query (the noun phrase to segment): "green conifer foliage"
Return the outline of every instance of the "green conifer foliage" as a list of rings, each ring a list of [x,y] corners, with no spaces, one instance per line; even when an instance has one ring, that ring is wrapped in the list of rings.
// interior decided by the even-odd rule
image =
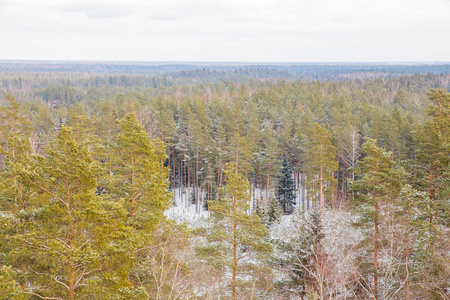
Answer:
[[[141,124],[140,125],[134,114],[134,113],[126,115],[123,119],[119,120],[121,130],[118,135],[115,150],[115,155],[112,161],[112,168],[114,175],[112,176],[111,187],[112,193],[125,200],[125,206],[128,212],[128,224],[132,226],[134,232],[140,231],[149,232],[155,229],[160,220],[164,218],[163,211],[168,208],[171,196],[169,190],[169,169],[162,165],[166,157],[164,144],[159,140],[151,140]]]
[[[356,173],[360,178],[352,184],[352,189],[357,192],[357,199],[360,201],[358,206],[362,215],[361,224],[370,227],[374,226],[374,233],[373,237],[368,236],[368,239],[373,241],[373,267],[374,289],[373,294],[376,299],[379,299],[380,290],[379,289],[378,259],[380,244],[380,224],[382,221],[381,217],[383,208],[388,206],[399,194],[401,187],[402,181],[406,176],[404,171],[394,166],[394,161],[391,160],[391,152],[386,152],[382,149],[376,146],[376,141],[368,138],[367,142],[363,144],[363,151],[366,155],[357,168]]]
[[[280,206],[278,201],[274,198],[273,197],[269,199],[269,203],[268,206],[262,205],[260,204],[262,203],[257,202],[256,206],[256,210],[255,210],[261,221],[261,223],[265,224],[269,226],[275,223],[275,222],[279,222],[283,213],[283,211]]]
[[[256,212],[249,212],[251,196],[249,192],[250,188],[248,182],[241,173],[236,172],[234,164],[227,163],[225,171],[226,184],[222,192],[222,196],[218,203],[215,201],[210,201],[209,208],[211,212],[212,229],[210,233],[207,237],[209,245],[203,248],[199,249],[202,254],[215,265],[230,273],[231,277],[230,284],[232,299],[244,298],[245,291],[248,284],[266,285],[265,278],[269,278],[268,273],[263,275],[258,271],[263,266],[255,263],[254,259],[262,259],[268,255],[271,251],[271,245],[265,240],[268,235],[268,230],[261,222]]]
[[[424,297],[431,299],[440,299],[445,293],[446,287],[450,274],[450,257],[448,253],[448,236],[447,231],[450,217],[449,200],[450,191],[449,187],[450,153],[450,94],[442,89],[432,89],[427,93],[432,103],[426,110],[431,119],[423,123],[414,133],[416,145],[414,172],[416,178],[415,182],[418,189],[427,194],[427,200],[421,205],[421,216],[429,222],[418,222],[421,233],[417,255],[420,271],[416,279],[423,288],[422,293]]]
[[[283,161],[283,165],[281,171],[281,177],[278,183],[277,195],[278,203],[282,208],[284,213],[288,213],[289,214],[293,213],[294,209],[294,205],[296,204],[295,197],[295,186],[294,181],[292,177],[292,170],[285,155]]]
[[[129,284],[126,280],[127,270],[131,267],[132,259],[129,254],[129,228],[124,226],[126,214],[121,204],[103,200],[94,193],[97,185],[98,167],[93,161],[86,146],[76,142],[70,130],[63,125],[54,142],[46,148],[46,157],[37,157],[35,167],[32,171],[25,170],[22,176],[26,177],[29,183],[42,193],[41,198],[42,203],[38,209],[25,216],[33,221],[33,230],[22,238],[35,254],[35,262],[32,267],[35,274],[34,282],[28,287],[30,293],[44,297],[49,297],[73,300],[84,297],[98,295],[99,298],[115,295],[120,291],[130,290]]]
[[[271,195],[270,191],[271,181],[271,176],[277,173],[279,168],[279,156],[278,141],[276,138],[272,122],[268,122],[264,123],[261,133],[263,148],[264,149],[261,157],[265,171],[267,180],[266,181],[266,196],[265,194],[266,205],[267,207]]]
[[[309,197],[317,196],[319,204],[319,219],[322,220],[323,210],[325,203],[325,197],[330,199],[334,191],[334,187],[336,183],[333,173],[337,171],[338,166],[336,160],[336,147],[332,145],[332,136],[331,132],[325,129],[320,124],[315,123],[309,139],[306,155],[306,161],[308,173],[308,179],[310,188]],[[311,190],[319,191],[314,193]]]
[[[28,277],[33,275],[29,272],[29,265],[32,260],[32,254],[22,239],[23,236],[30,230],[29,226],[21,217],[29,211],[33,210],[36,206],[35,200],[36,196],[36,191],[33,187],[28,185],[21,174],[25,171],[30,169],[32,164],[30,138],[30,125],[20,110],[19,104],[15,100],[11,93],[7,97],[8,105],[0,115],[0,130],[4,133],[0,148],[0,235],[2,252],[3,254],[0,259],[0,264],[6,264],[12,267],[16,272],[11,273],[18,281],[22,289],[24,288]]]
[[[0,269],[0,296],[2,300],[23,300],[28,299],[28,295],[24,293],[20,287],[14,279],[13,270],[8,266],[2,266]]]
[[[304,297],[312,292],[317,293],[325,297],[324,285],[326,275],[325,274],[326,255],[322,245],[322,241],[324,237],[322,226],[317,212],[308,213],[304,210],[293,216],[292,222],[293,226],[293,231],[287,242],[278,242],[277,245],[285,255],[280,260],[280,264],[287,267],[290,271],[289,293],[294,291]]]
[[[140,270],[147,259],[152,256],[151,247],[154,232],[165,218],[164,212],[169,206],[172,195],[169,190],[169,168],[163,166],[166,158],[165,146],[160,139],[151,140],[146,132],[132,113],[119,120],[120,129],[114,149],[115,154],[111,161],[113,174],[110,183],[110,196],[114,199],[119,199],[124,202],[124,206],[127,212],[126,224],[131,227],[132,234],[129,254],[135,258],[135,267],[130,271],[129,280],[133,286],[141,286]]]
[[[432,117],[437,125],[438,130],[441,137],[446,137],[448,140],[450,137],[450,94],[443,89],[431,89],[427,94],[432,102],[434,104],[426,108],[428,115]]]

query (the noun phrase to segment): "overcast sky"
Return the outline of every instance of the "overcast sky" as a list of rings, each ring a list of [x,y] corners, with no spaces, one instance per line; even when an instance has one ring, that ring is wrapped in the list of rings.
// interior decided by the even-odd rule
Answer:
[[[94,0],[0,0],[0,59],[46,59],[69,60],[136,61],[174,61],[273,62],[420,61],[450,61],[450,0],[250,0],[126,0],[116,1]]]

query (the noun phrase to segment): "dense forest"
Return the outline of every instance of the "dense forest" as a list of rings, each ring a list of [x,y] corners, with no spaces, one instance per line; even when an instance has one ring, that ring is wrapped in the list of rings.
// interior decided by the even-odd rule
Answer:
[[[2,62],[0,89],[0,299],[450,299],[450,74],[448,65],[334,65],[243,66],[184,65],[148,66],[88,64],[38,64],[24,68],[22,63]]]
[[[0,60],[0,72],[12,73],[16,76],[26,73],[48,73],[87,74],[103,74],[150,75],[160,77],[166,77],[170,79],[180,79],[202,81],[208,82],[225,79],[234,81],[239,80],[256,78],[261,79],[320,80],[342,80],[356,78],[369,78],[421,74],[432,74],[437,75],[450,73],[450,64],[428,63],[417,64],[407,63],[398,64],[392,63],[275,63],[271,64],[245,63],[211,63],[153,62],[90,62],[68,61],[28,61]]]

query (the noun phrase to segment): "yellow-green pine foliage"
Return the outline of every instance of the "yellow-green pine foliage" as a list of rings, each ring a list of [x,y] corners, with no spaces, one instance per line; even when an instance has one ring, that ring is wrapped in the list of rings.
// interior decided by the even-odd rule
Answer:
[[[43,297],[54,297],[71,300],[86,297],[95,297],[105,299],[132,290],[127,279],[128,271],[132,266],[131,246],[129,245],[131,229],[125,226],[126,213],[121,204],[104,200],[95,193],[97,185],[98,168],[92,159],[86,145],[76,142],[70,129],[63,125],[55,140],[46,149],[46,157],[37,156],[35,167],[31,172],[24,173],[29,183],[42,193],[41,206],[28,217],[33,219],[33,229],[24,239],[35,255],[35,261],[32,267],[35,275],[34,282],[27,286],[30,291]]]
[[[338,167],[336,160],[336,148],[332,143],[332,133],[319,124],[315,123],[309,137],[305,155],[307,175],[307,179],[309,190],[308,194],[311,200],[320,200],[320,183],[323,187],[323,202],[325,206],[328,199],[330,201],[334,191],[334,187],[337,181],[334,177],[334,172],[336,172]]]
[[[367,137],[367,141],[362,145],[363,151],[366,155],[359,164],[356,170],[356,174],[359,179],[352,184],[352,188],[356,193],[357,204],[361,215],[357,223],[362,226],[369,229],[367,235],[365,242],[370,241],[373,246],[368,249],[371,254],[373,250],[373,269],[369,272],[373,272],[373,293],[377,299],[386,292],[390,285],[389,280],[379,280],[379,255],[385,247],[381,241],[385,239],[385,235],[388,231],[386,227],[385,220],[391,218],[393,204],[395,200],[399,195],[407,174],[401,167],[397,167],[391,157],[392,153],[384,151],[383,149],[376,146],[376,141]],[[367,258],[368,254],[364,259],[371,266],[372,264]]]
[[[420,236],[418,240],[418,250],[416,255],[418,263],[415,267],[418,271],[418,276],[414,279],[418,284],[413,287],[420,286],[419,295],[427,299],[441,299],[447,288],[450,275],[450,258],[448,250],[448,236],[446,232],[450,219],[449,199],[450,191],[450,94],[443,89],[431,89],[427,94],[432,103],[426,110],[431,119],[423,123],[414,133],[416,145],[416,156],[414,169],[418,189],[426,193],[426,201],[421,202],[421,217],[418,223],[420,230]]]
[[[0,249],[2,253],[0,257],[0,265],[5,264],[11,266],[13,271],[11,273],[23,288],[25,286],[26,278],[32,276],[29,269],[29,266],[32,260],[32,254],[24,242],[23,237],[29,230],[29,224],[24,220],[24,216],[36,206],[34,202],[36,190],[25,182],[22,173],[30,169],[32,161],[31,157],[30,134],[30,125],[20,110],[19,105],[11,94],[7,94],[7,99],[8,105],[0,112],[0,129],[3,133],[1,136],[0,155]]]
[[[443,89],[431,89],[427,94],[433,105],[427,107],[426,112],[427,110],[428,115],[432,117],[437,125],[439,133],[441,136],[441,138],[446,138],[447,142],[450,137],[450,94]]]
[[[164,143],[160,139],[151,140],[144,128],[138,121],[133,112],[126,115],[123,119],[119,120],[121,130],[118,135],[115,150],[112,169],[114,174],[112,180],[111,185],[112,193],[125,200],[125,206],[128,212],[128,219],[127,223],[132,226],[134,232],[141,231],[148,233],[155,229],[160,221],[164,218],[164,211],[169,207],[171,196],[169,189],[169,169],[163,165],[166,155]]]
[[[271,252],[271,245],[267,242],[268,230],[266,226],[262,224],[256,212],[249,212],[251,196],[249,183],[241,173],[235,171],[235,166],[231,163],[226,163],[225,175],[226,184],[222,191],[219,201],[213,200],[209,201],[209,208],[211,212],[212,227],[207,238],[209,242],[207,246],[198,250],[204,255],[208,261],[216,266],[226,274],[230,281],[230,290],[236,290],[240,298],[244,296],[253,285],[264,286],[263,290],[269,286],[270,271],[265,269],[264,261]],[[236,299],[236,294],[232,292],[232,297]]]
[[[0,115],[0,132],[2,133],[0,142],[0,153],[1,157],[0,164],[0,176],[2,180],[0,182],[0,210],[17,213],[25,209],[29,198],[32,193],[28,187],[26,187],[19,176],[22,169],[29,167],[31,160],[30,156],[31,152],[30,137],[30,125],[23,114],[19,111],[19,105],[11,94],[7,94],[7,100],[9,105],[5,107]]]
[[[12,268],[8,266],[2,266],[0,269],[0,299],[5,300],[21,300],[28,299],[28,295],[24,293],[21,288],[18,284],[14,279]]]

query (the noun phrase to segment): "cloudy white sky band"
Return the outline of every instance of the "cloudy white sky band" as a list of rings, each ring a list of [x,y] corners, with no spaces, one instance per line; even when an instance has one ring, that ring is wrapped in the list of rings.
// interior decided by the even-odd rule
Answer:
[[[145,0],[108,1],[92,0],[65,1],[47,0],[0,0],[0,59],[39,59],[123,61],[261,61],[311,62],[336,61],[450,61],[450,0],[328,0],[305,1],[301,0],[240,0],[208,0]]]

